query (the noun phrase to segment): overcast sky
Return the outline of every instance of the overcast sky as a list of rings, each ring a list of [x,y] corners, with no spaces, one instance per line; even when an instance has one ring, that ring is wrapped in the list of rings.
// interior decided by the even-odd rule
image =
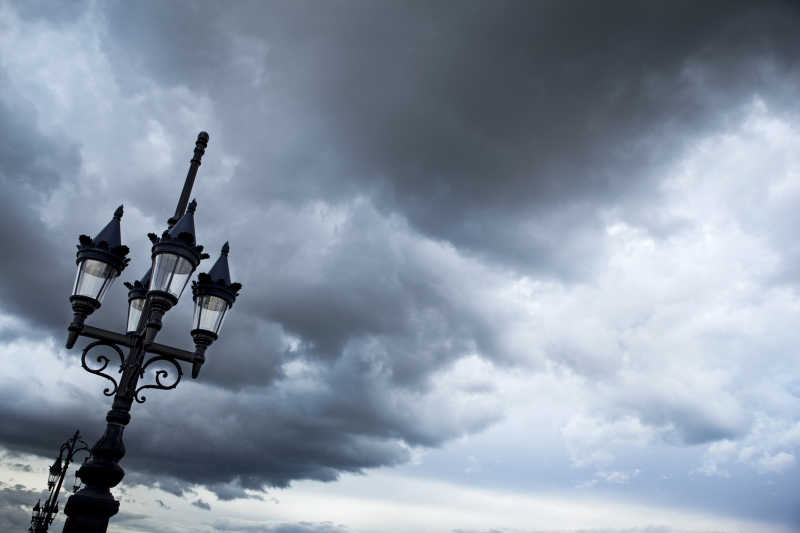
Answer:
[[[110,531],[229,533],[569,533],[784,533],[800,530],[800,58],[800,9],[793,3],[678,2],[324,1],[265,2],[0,2],[0,276],[0,530],[23,531],[59,444],[79,428],[91,443],[100,436],[110,400],[101,393],[106,383],[80,369],[80,349],[63,350],[78,234],[97,232],[123,203],[122,234],[133,259],[89,323],[120,330],[126,320],[126,280],[138,279],[150,265],[149,232],[160,233],[174,210],[198,131],[207,130],[211,138],[195,187],[197,237],[214,256],[228,239],[233,278],[244,287],[197,381],[185,379],[175,391],[151,391],[126,431],[125,481],[114,492],[123,503]],[[167,317],[159,340],[189,349],[192,301],[188,293]]]

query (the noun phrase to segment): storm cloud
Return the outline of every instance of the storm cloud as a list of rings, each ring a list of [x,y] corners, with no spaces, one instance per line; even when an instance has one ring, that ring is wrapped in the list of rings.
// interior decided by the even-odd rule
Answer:
[[[791,300],[800,252],[791,235],[797,189],[777,178],[794,172],[792,124],[798,117],[798,9],[792,3],[701,2],[276,2],[240,2],[234,7],[208,2],[70,3],[68,8],[4,4],[0,10],[0,132],[0,238],[8,255],[0,264],[0,359],[8,369],[0,393],[0,445],[49,457],[57,439],[79,427],[90,441],[102,432],[102,384],[78,373],[79,357],[60,348],[70,314],[68,300],[78,234],[95,234],[124,202],[123,237],[134,258],[122,279],[140,278],[150,262],[147,232],[160,233],[173,210],[196,133],[206,128],[212,135],[196,185],[198,239],[214,257],[229,239],[233,277],[245,286],[197,382],[183,382],[175,392],[149,394],[126,433],[128,486],[147,485],[181,496],[202,485],[226,502],[301,480],[335,481],[342,473],[407,464],[417,454],[494,427],[514,410],[507,401],[545,403],[538,391],[512,392],[496,375],[556,376],[576,385],[575,413],[558,429],[569,465],[600,470],[593,483],[632,476],[607,470],[624,450],[656,445],[683,450],[710,445],[697,472],[715,474],[734,463],[773,472],[791,467],[786,456],[798,446],[790,423],[796,386],[790,379],[762,398],[775,376],[791,375]],[[160,342],[188,346],[191,305],[184,300],[168,317]],[[125,290],[116,285],[91,323],[118,330],[124,321]],[[340,531],[338,524],[283,524],[258,531]],[[737,158],[762,138],[777,139],[747,163]],[[60,386],[63,399],[30,383]],[[775,181],[758,189],[765,164]],[[757,353],[774,355],[774,366],[764,369]],[[762,192],[761,216],[749,208]],[[217,507],[192,496],[196,508]],[[790,502],[778,512],[789,521]],[[780,447],[765,443],[780,433]]]

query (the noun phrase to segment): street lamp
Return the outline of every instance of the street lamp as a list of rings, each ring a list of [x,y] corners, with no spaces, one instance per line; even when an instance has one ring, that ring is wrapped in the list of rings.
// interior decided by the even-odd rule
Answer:
[[[61,458],[60,454],[54,463],[49,469],[48,482],[48,490],[52,490],[56,482],[60,476],[62,471]]]
[[[46,533],[59,510],[58,503],[59,493],[70,464],[73,460],[76,454],[82,451],[89,451],[88,445],[81,439],[80,432],[76,431],[72,438],[66,441],[60,446],[57,458],[49,468],[48,475],[48,497],[43,505],[40,500],[34,505],[29,533]]]
[[[67,517],[63,532],[68,533],[105,533],[110,517],[118,512],[119,504],[109,491],[123,479],[124,471],[118,464],[125,453],[122,437],[124,428],[130,422],[132,402],[142,403],[147,399],[141,392],[146,389],[170,390],[176,387],[183,376],[180,361],[192,364],[192,377],[196,378],[205,360],[206,349],[217,339],[223,318],[236,299],[241,285],[230,281],[228,262],[229,246],[226,242],[217,261],[208,273],[201,273],[193,284],[195,311],[191,333],[196,349],[191,352],[155,342],[164,314],[177,304],[194,271],[202,260],[209,257],[196,242],[194,220],[197,202],[187,204],[209,137],[202,131],[198,136],[190,166],[174,216],[169,219],[167,229],[160,237],[153,233],[148,235],[152,243],[150,268],[140,280],[125,284],[128,289],[128,313],[125,335],[84,324],[86,318],[99,308],[108,288],[128,264],[128,248],[121,244],[120,223],[123,213],[121,205],[112,219],[94,239],[82,234],[79,240],[77,259],[78,270],[71,299],[74,316],[68,328],[67,348],[72,348],[80,335],[94,340],[83,349],[81,363],[87,371],[110,380],[113,385],[104,390],[105,395],[114,397],[112,408],[106,415],[107,426],[104,434],[91,450],[91,458],[76,472],[85,485],[69,498],[64,510]],[[119,358],[121,375],[118,381],[105,371],[111,360],[105,355],[98,355],[95,360],[99,367],[86,361],[90,350],[104,348]],[[148,367],[158,363],[153,384],[138,385]],[[169,371],[159,367],[164,364],[173,365],[174,378]],[[128,349],[127,356],[123,354],[123,347]]]

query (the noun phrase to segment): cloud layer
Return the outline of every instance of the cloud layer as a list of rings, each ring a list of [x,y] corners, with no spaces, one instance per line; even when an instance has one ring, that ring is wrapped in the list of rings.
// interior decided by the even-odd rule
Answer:
[[[5,4],[0,7],[0,122],[4,136],[0,151],[0,237],[7,251],[0,288],[0,445],[48,456],[55,437],[80,427],[90,440],[102,430],[101,385],[76,371],[77,357],[59,349],[69,316],[68,300],[77,234],[96,232],[124,200],[123,236],[135,259],[122,278],[137,279],[149,265],[148,231],[160,232],[178,194],[196,131],[208,129],[212,139],[196,185],[198,238],[213,254],[229,239],[234,277],[245,286],[197,383],[183,383],[176,392],[151,394],[126,433],[128,484],[156,485],[177,495],[203,484],[224,502],[300,479],[335,480],[340,473],[408,463],[415,454],[485,430],[520,411],[519,402],[539,417],[537,390],[518,395],[503,385],[546,375],[576,394],[554,414],[565,472],[583,471],[593,487],[648,482],[647,464],[627,464],[628,453],[660,447],[694,454],[682,472],[710,479],[726,475],[780,476],[795,467],[797,398],[797,269],[798,131],[797,11],[792,4],[685,3],[541,4],[465,2],[455,5],[291,2],[181,5],[143,2],[132,4],[77,4],[66,10]],[[125,293],[118,285],[91,321],[116,330],[124,321]],[[191,306],[184,301],[169,317],[161,341],[187,346]],[[753,502],[747,513],[797,520],[787,496],[776,506]],[[562,489],[574,476],[565,473],[551,482]],[[195,497],[196,508],[215,505]]]

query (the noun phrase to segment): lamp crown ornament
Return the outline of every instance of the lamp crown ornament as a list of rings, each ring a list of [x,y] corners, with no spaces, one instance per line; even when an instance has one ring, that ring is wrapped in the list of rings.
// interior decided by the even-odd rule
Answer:
[[[144,291],[142,296],[146,295],[150,281],[152,273],[152,267],[151,265],[140,280],[136,280],[132,282],[124,282],[125,287],[127,287],[130,291],[139,290]]]
[[[242,287],[241,283],[235,282],[231,282],[228,260],[230,248],[229,242],[225,242],[221,250],[221,254],[208,273],[200,273],[192,284],[193,298],[196,302],[198,297],[207,295],[216,296],[226,301],[231,307],[238,295],[238,292]]]
[[[189,204],[186,212],[173,227],[168,230],[167,232],[171,238],[184,240],[188,244],[194,245],[196,241],[194,221],[194,214],[197,208],[197,202],[194,198]]]
[[[186,211],[174,225],[163,232],[160,238],[154,233],[147,234],[153,245],[153,256],[162,253],[171,253],[186,258],[195,269],[202,260],[210,257],[207,253],[203,253],[203,246],[196,243],[194,216],[197,206],[196,200],[192,200]]]
[[[129,248],[121,243],[121,237],[120,222],[123,215],[123,208],[121,204],[115,211],[112,220],[93,238],[87,235],[80,235],[76,262],[79,263],[86,259],[94,259],[109,264],[116,269],[118,274],[127,266],[130,260],[127,256]]]
[[[141,279],[133,282],[125,282],[124,285],[129,289],[128,296],[129,308],[127,330],[130,333],[138,330],[141,317],[143,312],[152,274],[152,265],[146,272]]]

